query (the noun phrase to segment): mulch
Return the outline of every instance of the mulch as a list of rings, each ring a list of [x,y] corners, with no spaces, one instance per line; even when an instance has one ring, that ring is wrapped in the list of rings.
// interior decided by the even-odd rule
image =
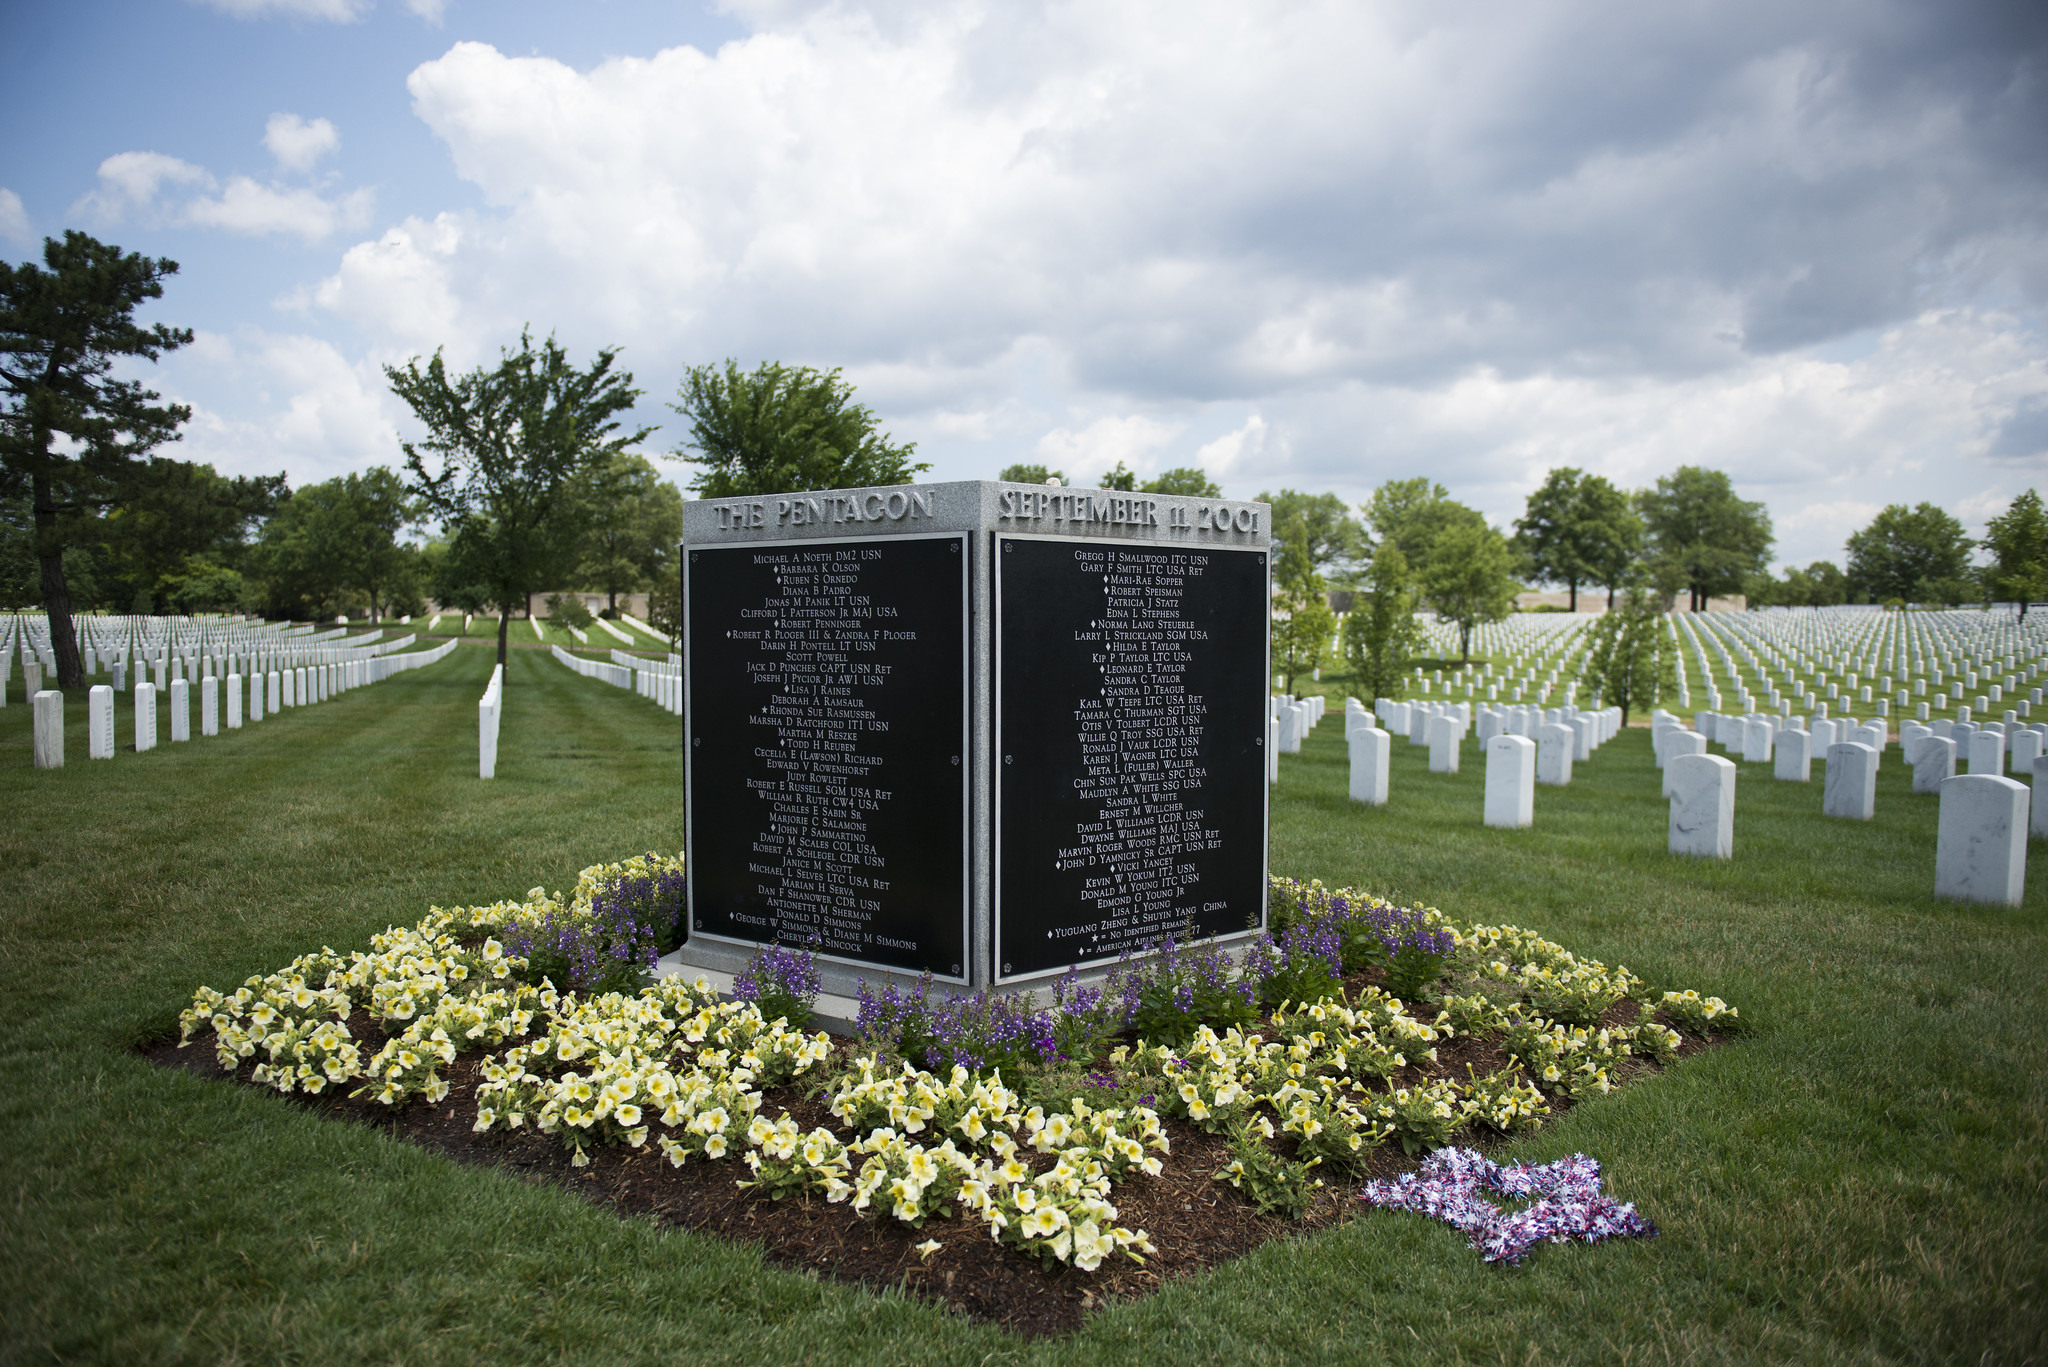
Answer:
[[[1172,1143],[1160,1177],[1131,1173],[1112,1190],[1120,1225],[1146,1231],[1158,1250],[1141,1265],[1117,1254],[1091,1274],[1060,1265],[1050,1270],[991,1239],[976,1219],[934,1217],[918,1231],[807,1195],[771,1201],[736,1186],[748,1173],[737,1157],[672,1166],[651,1141],[643,1149],[591,1145],[588,1167],[572,1168],[569,1149],[551,1134],[472,1131],[481,1058],[465,1054],[441,1072],[451,1091],[439,1105],[417,1099],[397,1110],[335,1092],[277,1099],[334,1119],[364,1124],[460,1162],[558,1185],[616,1213],[755,1244],[774,1266],[874,1288],[893,1288],[1028,1337],[1074,1332],[1099,1304],[1141,1298],[1172,1280],[1205,1271],[1275,1240],[1333,1226],[1368,1209],[1357,1199],[1363,1182],[1415,1170],[1421,1162],[1392,1143],[1371,1153],[1362,1177],[1331,1176],[1300,1220],[1261,1214],[1233,1188],[1213,1176],[1230,1162],[1229,1141],[1174,1118],[1161,1121]],[[1465,1078],[1467,1065],[1482,1076],[1512,1063],[1494,1042],[1461,1037],[1439,1045],[1436,1063],[1396,1073],[1393,1084],[1410,1086],[1437,1077]],[[818,1097],[807,1096],[808,1078],[766,1092],[760,1114],[771,1119],[786,1109],[804,1133],[821,1125],[847,1136]],[[206,1077],[225,1078],[208,1035],[181,1050],[174,1038],[151,1043],[140,1051],[153,1062]],[[388,1036],[366,1012],[357,1011],[347,1023],[367,1058]],[[1465,1131],[1454,1142],[1484,1151],[1505,1142],[1490,1131]],[[1681,1029],[1680,1060],[1721,1042]],[[1619,1080],[1626,1085],[1662,1068],[1653,1061],[1631,1060]],[[1382,979],[1378,969],[1346,979],[1350,994]],[[1634,1007],[1618,1002],[1606,1024],[1633,1023]],[[938,1239],[941,1249],[922,1258],[914,1246]],[[1570,1099],[1547,1096],[1554,1114],[1570,1109]]]

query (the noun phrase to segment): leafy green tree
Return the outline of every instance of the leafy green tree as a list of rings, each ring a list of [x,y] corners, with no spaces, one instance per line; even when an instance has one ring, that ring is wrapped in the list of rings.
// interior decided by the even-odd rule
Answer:
[[[1272,658],[1285,680],[1284,691],[1292,694],[1295,677],[1318,669],[1327,653],[1336,628],[1336,619],[1327,602],[1327,586],[1304,539],[1285,541],[1276,538],[1273,554],[1275,600],[1272,627]]]
[[[893,445],[870,410],[852,401],[853,389],[837,368],[828,372],[767,362],[745,373],[730,359],[722,369],[708,364],[688,369],[679,388],[679,402],[669,406],[689,421],[689,442],[674,455],[704,468],[690,483],[701,497],[711,498],[909,483],[930,465],[911,462],[915,444]]]
[[[1380,543],[1391,541],[1398,545],[1412,571],[1427,581],[1439,539],[1449,528],[1486,528],[1485,519],[1479,512],[1450,498],[1446,489],[1423,476],[1411,479],[1389,481],[1380,486],[1361,508],[1366,526]]]
[[[1609,589],[1609,607],[1613,605],[1614,586],[1640,551],[1641,522],[1624,493],[1602,477],[1569,467],[1551,469],[1543,485],[1529,496],[1524,517],[1516,521],[1517,541],[1527,560],[1531,573],[1538,581],[1565,584],[1569,595],[1568,609],[1574,612],[1581,583],[1605,583]]]
[[[647,589],[675,563],[682,532],[683,498],[674,485],[661,478],[653,465],[642,456],[621,452],[591,470],[578,485],[577,495],[583,504],[583,557],[576,576],[579,584],[607,594],[607,617],[618,617],[618,595]]]
[[[244,609],[255,605],[256,587],[247,576],[251,540],[287,494],[285,476],[223,477],[207,465],[154,457],[133,466],[115,483],[116,503],[96,527],[105,592],[121,610],[186,612]]]
[[[1625,725],[1631,711],[1653,707],[1675,688],[1675,643],[1669,639],[1660,599],[1645,576],[1640,575],[1624,588],[1620,607],[1601,616],[1592,627],[1579,677],[1599,694],[1604,705],[1620,707]]]
[[[1111,469],[1104,474],[1098,486],[1105,490],[1125,492],[1135,492],[1138,487],[1136,474],[1125,466],[1120,458]]]
[[[551,594],[545,599],[550,620],[578,630],[588,630],[596,620],[578,595],[572,592]]]
[[[1896,598],[1907,601],[1957,603],[1972,593],[1969,559],[1972,543],[1958,520],[1930,502],[1923,502],[1910,509],[1901,504],[1888,505],[1869,525],[1848,537],[1846,573],[1850,592],[1868,602]]]
[[[1470,661],[1470,634],[1479,625],[1503,620],[1512,612],[1519,587],[1513,575],[1517,563],[1505,537],[1482,521],[1475,524],[1456,520],[1439,532],[1432,543],[1432,554],[1419,576],[1424,597],[1439,616],[1458,625],[1460,632],[1461,665]]]
[[[26,489],[13,493],[0,493],[0,610],[24,609],[42,601],[41,564],[36,553],[34,512]],[[104,594],[104,546],[98,542],[67,546],[64,550],[63,572],[75,611],[107,606]]]
[[[1219,498],[1223,495],[1220,486],[1211,480],[1201,468],[1189,466],[1169,469],[1140,486],[1142,492],[1212,499]]]
[[[423,581],[429,594],[441,609],[469,614],[486,613],[494,604],[491,588],[482,579],[483,570],[470,555],[475,543],[467,542],[457,543],[445,537],[431,539],[419,550]]]
[[[1739,499],[1726,473],[1684,465],[1671,475],[1659,478],[1654,489],[1640,492],[1635,499],[1650,538],[1654,555],[1689,594],[1689,611],[1703,610],[1711,597],[1738,593],[1759,574],[1765,573],[1773,538],[1770,519],[1763,504]]]
[[[650,594],[648,624],[667,638],[672,651],[677,649],[682,622],[680,566],[676,571],[659,579]]]
[[[118,362],[155,359],[193,339],[190,330],[137,324],[134,311],[163,294],[162,281],[179,270],[176,262],[129,253],[74,230],[45,240],[42,266],[0,264],[0,473],[3,493],[26,490],[30,498],[42,601],[48,615],[59,687],[76,688],[84,684],[65,566],[65,550],[96,537],[99,514],[116,502],[120,481],[150,449],[178,438],[177,428],[190,417],[189,407],[158,403],[159,394],[111,373]]]
[[[1608,610],[1615,608],[1618,591],[1642,562],[1647,536],[1646,527],[1633,499],[1625,492],[1608,485],[1606,489],[1595,496],[1601,511],[1597,533],[1588,544],[1588,562],[1592,569],[1588,582],[1606,589]]]
[[[301,618],[322,617],[366,605],[372,620],[391,614],[393,602],[417,603],[423,584],[419,550],[400,539],[405,527],[416,519],[416,510],[402,477],[387,467],[380,466],[301,488],[283,501],[261,532],[259,557],[273,611]]]
[[[1257,500],[1271,505],[1271,534],[1276,548],[1285,545],[1298,546],[1319,576],[1341,584],[1349,583],[1366,548],[1364,532],[1344,501],[1334,493],[1315,495],[1283,488],[1278,494],[1260,493]]]
[[[1346,661],[1362,699],[1402,699],[1408,685],[1411,662],[1422,650],[1426,641],[1416,614],[1420,604],[1419,594],[1405,557],[1396,543],[1383,542],[1364,574],[1362,589],[1354,596],[1352,608],[1344,623],[1343,644]]]
[[[1065,485],[1065,477],[1062,471],[1050,469],[1042,464],[1029,464],[1021,463],[1007,466],[998,473],[997,477],[1000,481],[1043,485],[1052,479],[1058,479]]]
[[[2030,601],[2048,598],[2048,514],[2044,514],[2043,500],[2037,491],[2030,489],[2017,497],[2005,513],[1988,521],[1983,546],[1992,553],[1993,562],[1984,572],[1985,581],[1996,600],[2019,602],[2023,621]]]
[[[1847,602],[1847,584],[1841,570],[1830,561],[1815,561],[1803,569],[1789,565],[1782,580],[1760,579],[1751,595],[1751,606],[1815,607],[1838,606]]]
[[[423,370],[415,356],[402,367],[385,366],[386,377],[428,433],[424,443],[402,442],[410,478],[407,489],[450,534],[450,559],[465,583],[482,587],[499,612],[498,660],[505,663],[510,615],[549,579],[570,567],[580,539],[574,485],[594,467],[645,439],[652,427],[623,432],[619,419],[640,397],[629,372],[613,372],[617,349],[602,349],[586,371],[574,367],[552,336],[536,351],[529,332],[523,331],[517,352],[505,348],[499,365],[450,378],[439,349]]]

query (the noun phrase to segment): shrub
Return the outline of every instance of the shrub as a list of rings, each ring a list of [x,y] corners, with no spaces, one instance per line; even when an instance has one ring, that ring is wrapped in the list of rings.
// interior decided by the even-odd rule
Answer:
[[[551,594],[545,601],[551,619],[565,626],[587,631],[593,623],[593,617],[579,596],[568,594]]]

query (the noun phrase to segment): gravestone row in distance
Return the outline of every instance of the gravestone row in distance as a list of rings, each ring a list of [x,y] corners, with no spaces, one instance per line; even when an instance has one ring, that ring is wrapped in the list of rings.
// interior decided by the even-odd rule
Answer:
[[[1099,968],[1183,928],[1228,938],[1264,928],[1269,510],[1263,504],[981,482],[696,501],[685,506],[683,566],[688,929],[682,965],[733,971],[763,945],[817,943],[826,991],[850,995],[857,980],[924,973],[959,986],[1040,982],[1071,967]]]

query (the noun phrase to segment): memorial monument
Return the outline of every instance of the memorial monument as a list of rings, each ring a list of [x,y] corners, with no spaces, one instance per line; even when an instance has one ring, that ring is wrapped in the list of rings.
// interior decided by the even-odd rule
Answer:
[[[1266,741],[1270,528],[1265,504],[1048,486],[970,482],[695,501],[684,507],[683,576],[688,919],[681,966],[733,971],[766,943],[814,944],[828,993],[851,995],[856,980],[923,974],[962,987],[1039,984],[1071,967],[1097,971],[1171,933],[1235,937],[1263,929],[1266,897]]]

